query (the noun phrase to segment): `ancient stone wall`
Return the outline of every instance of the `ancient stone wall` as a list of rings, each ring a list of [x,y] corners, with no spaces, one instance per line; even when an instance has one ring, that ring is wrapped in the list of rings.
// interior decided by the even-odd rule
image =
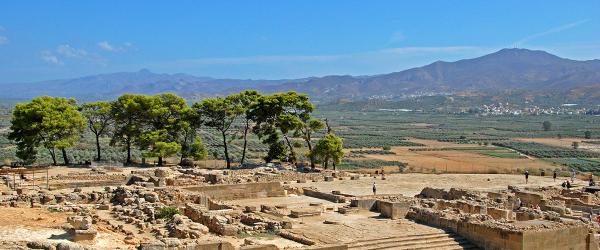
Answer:
[[[248,199],[253,198],[278,197],[286,196],[286,192],[280,182],[269,182],[267,183],[255,183],[233,184],[201,186],[189,187],[182,188],[185,190],[202,193],[213,199],[222,200]]]
[[[484,249],[492,250],[509,249],[517,249],[519,250],[532,249],[558,250],[563,249],[597,249],[598,245],[593,237],[590,237],[585,226],[567,226],[555,228],[530,230],[510,229],[479,222],[472,222],[454,217],[446,217],[439,213],[427,208],[414,208],[408,213],[407,217],[421,223],[442,228],[456,233],[467,239],[474,244]]]
[[[337,203],[342,203],[346,202],[347,197],[342,195],[337,195],[335,194],[322,192],[308,188],[304,188],[303,191],[304,195],[312,197],[326,200]]]
[[[597,249],[598,244],[595,241],[594,237],[589,234],[587,228],[583,227],[575,227],[571,228],[563,228],[556,230],[532,231],[527,231],[523,232],[523,249]]]
[[[407,201],[392,202],[380,201],[376,202],[378,203],[379,211],[381,212],[381,216],[392,219],[398,219],[405,218],[407,213],[409,209],[412,204],[411,202],[407,200]]]

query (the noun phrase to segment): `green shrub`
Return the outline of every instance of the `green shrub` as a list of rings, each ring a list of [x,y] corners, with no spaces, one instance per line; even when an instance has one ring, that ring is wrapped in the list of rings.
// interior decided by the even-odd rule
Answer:
[[[180,214],[180,211],[175,207],[162,207],[164,208],[160,208],[157,214],[157,217],[163,219],[172,219],[174,215],[179,214]]]

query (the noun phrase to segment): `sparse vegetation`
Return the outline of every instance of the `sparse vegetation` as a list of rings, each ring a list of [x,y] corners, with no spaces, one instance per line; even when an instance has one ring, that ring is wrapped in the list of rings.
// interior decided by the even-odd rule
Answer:
[[[180,214],[180,211],[175,207],[164,207],[159,209],[158,210],[156,217],[157,215],[157,218],[165,219],[169,220],[173,218],[174,215],[179,214]]]

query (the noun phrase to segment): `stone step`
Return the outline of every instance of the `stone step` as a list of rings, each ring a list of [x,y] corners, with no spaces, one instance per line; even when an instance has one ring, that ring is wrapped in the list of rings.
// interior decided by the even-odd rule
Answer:
[[[350,243],[349,245],[350,247],[354,246],[363,245],[367,245],[371,243],[377,242],[394,241],[400,241],[417,239],[431,237],[447,236],[450,234],[444,233],[430,233],[426,234],[406,235],[398,236],[394,236],[386,237],[371,239],[358,240]]]
[[[362,249],[374,250],[387,249],[429,249],[435,247],[435,248],[446,247],[454,247],[458,246],[462,243],[465,244],[469,242],[465,240],[460,241],[450,238],[445,238],[447,239],[421,240],[405,241],[391,242],[369,246],[365,248],[359,248]]]
[[[478,249],[478,247],[472,244],[467,240],[460,236],[454,234],[444,233],[433,233],[431,234],[412,235],[402,236],[398,236],[363,240],[355,242],[349,244],[349,249],[373,250],[388,249]]]
[[[395,237],[391,237],[380,239],[374,239],[357,243],[350,243],[349,247],[367,248],[372,246],[376,246],[388,244],[408,243],[413,242],[428,241],[439,240],[450,239],[448,234],[441,233],[443,234],[419,235],[411,236]]]
[[[407,248],[401,247],[403,248],[397,248],[398,249],[403,249],[408,250],[406,249],[417,250],[433,249],[446,250],[478,250],[479,248],[465,240],[457,243],[453,243],[427,244],[420,246],[414,246]],[[396,248],[392,248],[392,249],[396,249]]]

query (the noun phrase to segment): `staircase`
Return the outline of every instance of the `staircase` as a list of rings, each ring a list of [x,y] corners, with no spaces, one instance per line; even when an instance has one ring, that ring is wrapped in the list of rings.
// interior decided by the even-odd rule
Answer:
[[[441,249],[445,250],[464,249],[471,249],[473,250],[480,249],[461,236],[451,233],[435,233],[412,235],[387,237],[374,239],[359,240],[348,244],[349,248],[347,249],[367,250],[390,249]]]

